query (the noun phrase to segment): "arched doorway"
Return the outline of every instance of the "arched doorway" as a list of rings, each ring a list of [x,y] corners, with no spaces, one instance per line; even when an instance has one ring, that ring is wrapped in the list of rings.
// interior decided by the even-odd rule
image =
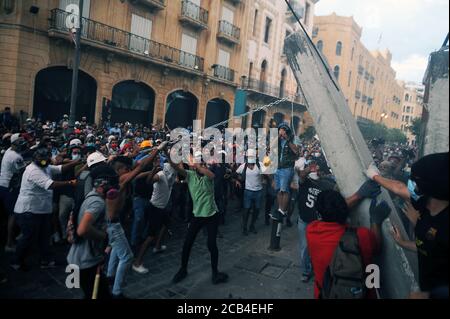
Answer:
[[[266,113],[265,111],[261,110],[254,113],[253,112],[252,121],[252,127],[255,128],[263,128],[265,123]]]
[[[191,93],[180,90],[172,93],[168,96],[166,106],[166,113],[165,122],[167,126],[171,129],[179,128],[187,128],[193,126],[193,122],[197,117],[198,99]]]
[[[282,98],[285,96],[285,91],[286,81],[287,73],[286,69],[283,69],[281,75],[280,88],[279,97]]]
[[[112,106],[111,115],[111,123],[125,122],[127,121],[133,124],[140,124],[148,126],[153,122],[153,118],[155,98],[155,92],[148,85],[130,80],[121,82],[115,85],[113,89],[111,105]]]
[[[64,67],[52,67],[41,70],[36,76],[35,81],[35,86],[33,112],[33,117],[57,122],[62,119],[64,114],[69,114],[70,110],[72,75],[72,71]],[[95,119],[95,112],[97,89],[97,84],[94,78],[93,78],[86,73],[80,70],[79,74],[77,96],[76,114],[76,119],[79,120],[86,115],[88,122],[93,123]]]
[[[285,115],[281,113],[275,113],[273,119],[274,117],[275,123],[276,121],[277,126],[283,123],[285,118]]]
[[[222,99],[215,98],[217,99],[210,100],[207,105],[206,111],[205,128],[207,128],[229,119],[230,106],[228,102]],[[228,127],[228,124],[217,127],[221,129]]]

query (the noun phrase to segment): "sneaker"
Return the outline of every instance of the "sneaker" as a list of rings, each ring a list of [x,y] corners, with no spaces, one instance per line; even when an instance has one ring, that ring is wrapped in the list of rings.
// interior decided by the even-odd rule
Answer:
[[[257,232],[254,226],[251,226],[249,230],[251,233],[256,234],[257,234]]]
[[[49,262],[41,262],[40,267],[42,269],[47,269],[54,268],[56,267],[56,263],[55,261],[51,261]]]
[[[310,281],[311,277],[311,275],[309,274],[303,274],[301,278],[301,281],[304,283],[308,283]]]
[[[21,270],[19,271],[23,271],[25,272],[30,271],[31,268],[25,264],[10,264],[10,266],[13,270],[17,271]]]
[[[175,276],[173,277],[172,282],[173,283],[175,284],[180,282],[186,278],[188,273],[187,274],[187,270],[185,268],[181,268]]]
[[[140,274],[147,274],[149,271],[150,270],[146,268],[142,265],[138,266],[135,266],[133,263],[132,268],[135,272],[136,272]]]
[[[4,249],[6,253],[15,253],[16,249],[16,247],[14,246],[10,246],[6,245]]]
[[[229,276],[225,273],[218,272],[218,273],[213,275],[212,278],[212,283],[215,285],[222,283],[224,283],[228,281]]]
[[[160,249],[154,248],[153,247],[153,252],[154,254],[161,253],[167,250],[167,246],[163,245],[162,245]]]
[[[282,210],[278,210],[268,215],[272,218],[272,219],[276,221],[281,222],[283,221],[284,216],[281,211]]]

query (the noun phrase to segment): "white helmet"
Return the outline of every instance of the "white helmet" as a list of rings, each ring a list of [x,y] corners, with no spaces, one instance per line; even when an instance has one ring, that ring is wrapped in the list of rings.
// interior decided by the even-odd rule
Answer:
[[[81,140],[79,139],[73,139],[72,141],[71,139],[69,146],[81,146],[82,144]]]
[[[89,168],[93,165],[103,162],[106,162],[107,158],[101,153],[99,152],[95,152],[88,156],[87,160],[87,164]]]

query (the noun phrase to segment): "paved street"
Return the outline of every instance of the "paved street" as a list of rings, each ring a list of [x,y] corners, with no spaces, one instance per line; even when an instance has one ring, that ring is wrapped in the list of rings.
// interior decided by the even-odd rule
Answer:
[[[174,285],[170,282],[179,267],[186,224],[180,224],[173,228],[174,236],[167,241],[168,249],[164,254],[155,255],[149,252],[144,263],[150,270],[149,274],[141,275],[131,272],[128,278],[125,292],[130,298],[149,299],[198,299],[202,298],[223,299],[273,298],[298,299],[312,298],[313,292],[312,283],[306,285],[301,283],[298,263],[297,230],[295,226],[283,229],[280,253],[268,251],[270,232],[270,227],[264,225],[262,215],[258,221],[258,234],[250,234],[247,238],[242,235],[240,229],[240,213],[230,206],[226,225],[219,228],[224,237],[218,239],[220,270],[229,274],[230,280],[226,284],[215,286],[211,283],[210,263],[205,234],[200,232],[192,250],[189,266],[189,275],[182,283]],[[28,272],[15,272],[8,270],[9,282],[0,287],[0,298],[79,298],[83,295],[79,290],[65,288],[65,266],[50,270],[34,269]],[[59,259],[64,260],[66,248],[58,247]]]

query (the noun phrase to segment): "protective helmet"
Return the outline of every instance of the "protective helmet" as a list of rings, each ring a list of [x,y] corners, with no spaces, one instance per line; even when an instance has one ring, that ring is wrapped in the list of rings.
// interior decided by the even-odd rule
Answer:
[[[102,153],[98,152],[93,152],[87,159],[87,164],[89,168],[94,165],[99,163],[106,162],[107,159]]]
[[[146,140],[144,141],[140,144],[140,148],[143,149],[149,148],[153,147],[153,145],[151,141],[150,140]]]

